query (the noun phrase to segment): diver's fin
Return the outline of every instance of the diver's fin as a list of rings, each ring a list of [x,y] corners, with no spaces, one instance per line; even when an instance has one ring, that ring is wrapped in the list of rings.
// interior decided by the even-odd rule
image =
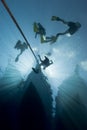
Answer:
[[[60,21],[61,19],[60,18],[56,16],[52,16],[51,19],[53,21]]]
[[[45,43],[47,43],[51,41],[51,39],[47,39],[43,36],[41,34],[40,39],[42,44]]]

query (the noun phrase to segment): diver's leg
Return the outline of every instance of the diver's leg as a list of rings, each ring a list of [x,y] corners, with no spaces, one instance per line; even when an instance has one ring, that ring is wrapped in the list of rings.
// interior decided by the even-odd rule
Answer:
[[[53,21],[60,21],[61,19],[57,16],[52,16],[51,19]]]
[[[21,51],[20,54],[19,53],[15,59],[15,63],[16,62],[19,60],[19,56],[23,53]]]
[[[46,38],[45,40],[42,36],[41,38],[41,43],[47,43],[52,41],[52,38],[50,37],[46,37]]]
[[[35,34],[35,39],[37,36],[37,31]]]
[[[57,39],[60,35],[64,35],[68,33],[69,33],[67,29],[66,31],[61,33],[57,33],[56,35]]]
[[[68,22],[63,19],[61,19],[61,18],[56,16],[52,16],[51,20],[54,21],[60,21],[65,24],[68,25]]]

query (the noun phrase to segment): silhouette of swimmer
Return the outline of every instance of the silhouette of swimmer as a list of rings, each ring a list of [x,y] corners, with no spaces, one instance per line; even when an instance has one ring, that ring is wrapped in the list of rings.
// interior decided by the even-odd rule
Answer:
[[[49,66],[54,63],[53,62],[53,61],[48,59],[48,57],[44,56],[45,58],[46,59],[42,60],[39,54],[38,56],[41,63],[39,64],[38,68],[32,68],[35,73],[37,73],[41,71],[41,66],[42,66],[44,70]]]
[[[28,49],[28,47],[24,41],[22,45],[22,43],[19,39],[14,47],[15,49],[20,50],[20,52],[15,59],[15,63],[16,62],[19,60],[19,56],[27,49]]]
[[[46,69],[49,65],[53,64],[53,61],[48,59],[48,57],[47,56],[43,56],[46,58],[43,60],[41,58],[39,54],[38,56],[40,60],[41,61],[40,66],[43,66],[43,69]]]
[[[68,26],[69,28],[65,31],[61,33],[57,33],[56,36],[53,36],[53,35],[49,37],[46,37],[46,40],[43,39],[43,43],[48,42],[52,43],[51,44],[56,42],[59,36],[63,35],[67,35],[66,34],[70,36],[71,35],[75,34],[79,29],[81,26],[82,25],[78,22],[74,22],[70,21],[68,22],[56,16],[52,16],[51,20],[54,21],[59,21]]]
[[[46,34],[45,28],[39,23],[34,22],[33,29],[36,34],[35,35],[35,39],[37,36],[37,34],[44,36],[43,35],[45,36]]]
[[[78,22],[74,22],[70,21],[68,22],[56,16],[52,16],[51,20],[54,21],[59,21],[68,26],[69,27],[65,32],[61,33],[59,33],[59,35],[63,35],[69,33],[71,35],[72,35],[76,32],[78,31],[78,30],[81,26],[82,25]]]

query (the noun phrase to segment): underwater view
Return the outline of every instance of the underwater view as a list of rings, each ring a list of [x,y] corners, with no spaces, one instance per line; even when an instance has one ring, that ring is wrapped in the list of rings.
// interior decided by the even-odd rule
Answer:
[[[87,5],[87,0],[23,0],[0,0],[0,130],[87,130]]]

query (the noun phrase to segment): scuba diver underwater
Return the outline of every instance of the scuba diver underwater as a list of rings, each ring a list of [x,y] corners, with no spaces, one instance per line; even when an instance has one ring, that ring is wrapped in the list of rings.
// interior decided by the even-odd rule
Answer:
[[[35,38],[38,36],[36,35],[40,35],[40,37],[41,43],[44,38],[45,40],[46,32],[46,31],[44,27],[39,23],[34,22],[33,26],[33,30],[35,33]]]
[[[15,49],[20,50],[20,52],[15,59],[15,63],[16,62],[19,60],[19,56],[22,55],[23,52],[27,49],[28,49],[28,47],[25,42],[22,43],[19,39],[14,47]]]
[[[41,66],[42,66],[44,70],[52,64],[53,64],[53,61],[52,60],[48,60],[50,59],[46,56],[44,56],[45,58],[46,59],[42,60],[39,54],[38,56],[40,61],[39,65],[36,66],[36,68],[32,68],[32,69],[35,73],[39,73],[41,70]]]
[[[50,44],[51,44],[55,43],[59,37],[59,36],[66,35],[70,36],[74,34],[78,31],[81,26],[82,25],[78,22],[76,22],[68,21],[68,22],[56,16],[52,16],[51,21],[59,21],[68,26],[68,29],[63,32],[59,33],[58,32],[55,36],[47,37],[46,36],[47,41],[49,38]],[[44,40],[44,42],[45,42],[45,41]]]
[[[61,33],[57,33],[56,36],[54,36],[55,38],[53,39],[53,44],[57,39],[60,35],[66,35],[66,34],[70,36],[76,33],[79,29],[81,27],[81,24],[79,22],[72,22],[72,21],[68,21],[68,22],[62,19],[60,17],[57,17],[57,16],[52,16],[52,18],[51,18],[52,21],[59,21],[68,26],[68,29]],[[54,40],[55,39],[55,40]]]

